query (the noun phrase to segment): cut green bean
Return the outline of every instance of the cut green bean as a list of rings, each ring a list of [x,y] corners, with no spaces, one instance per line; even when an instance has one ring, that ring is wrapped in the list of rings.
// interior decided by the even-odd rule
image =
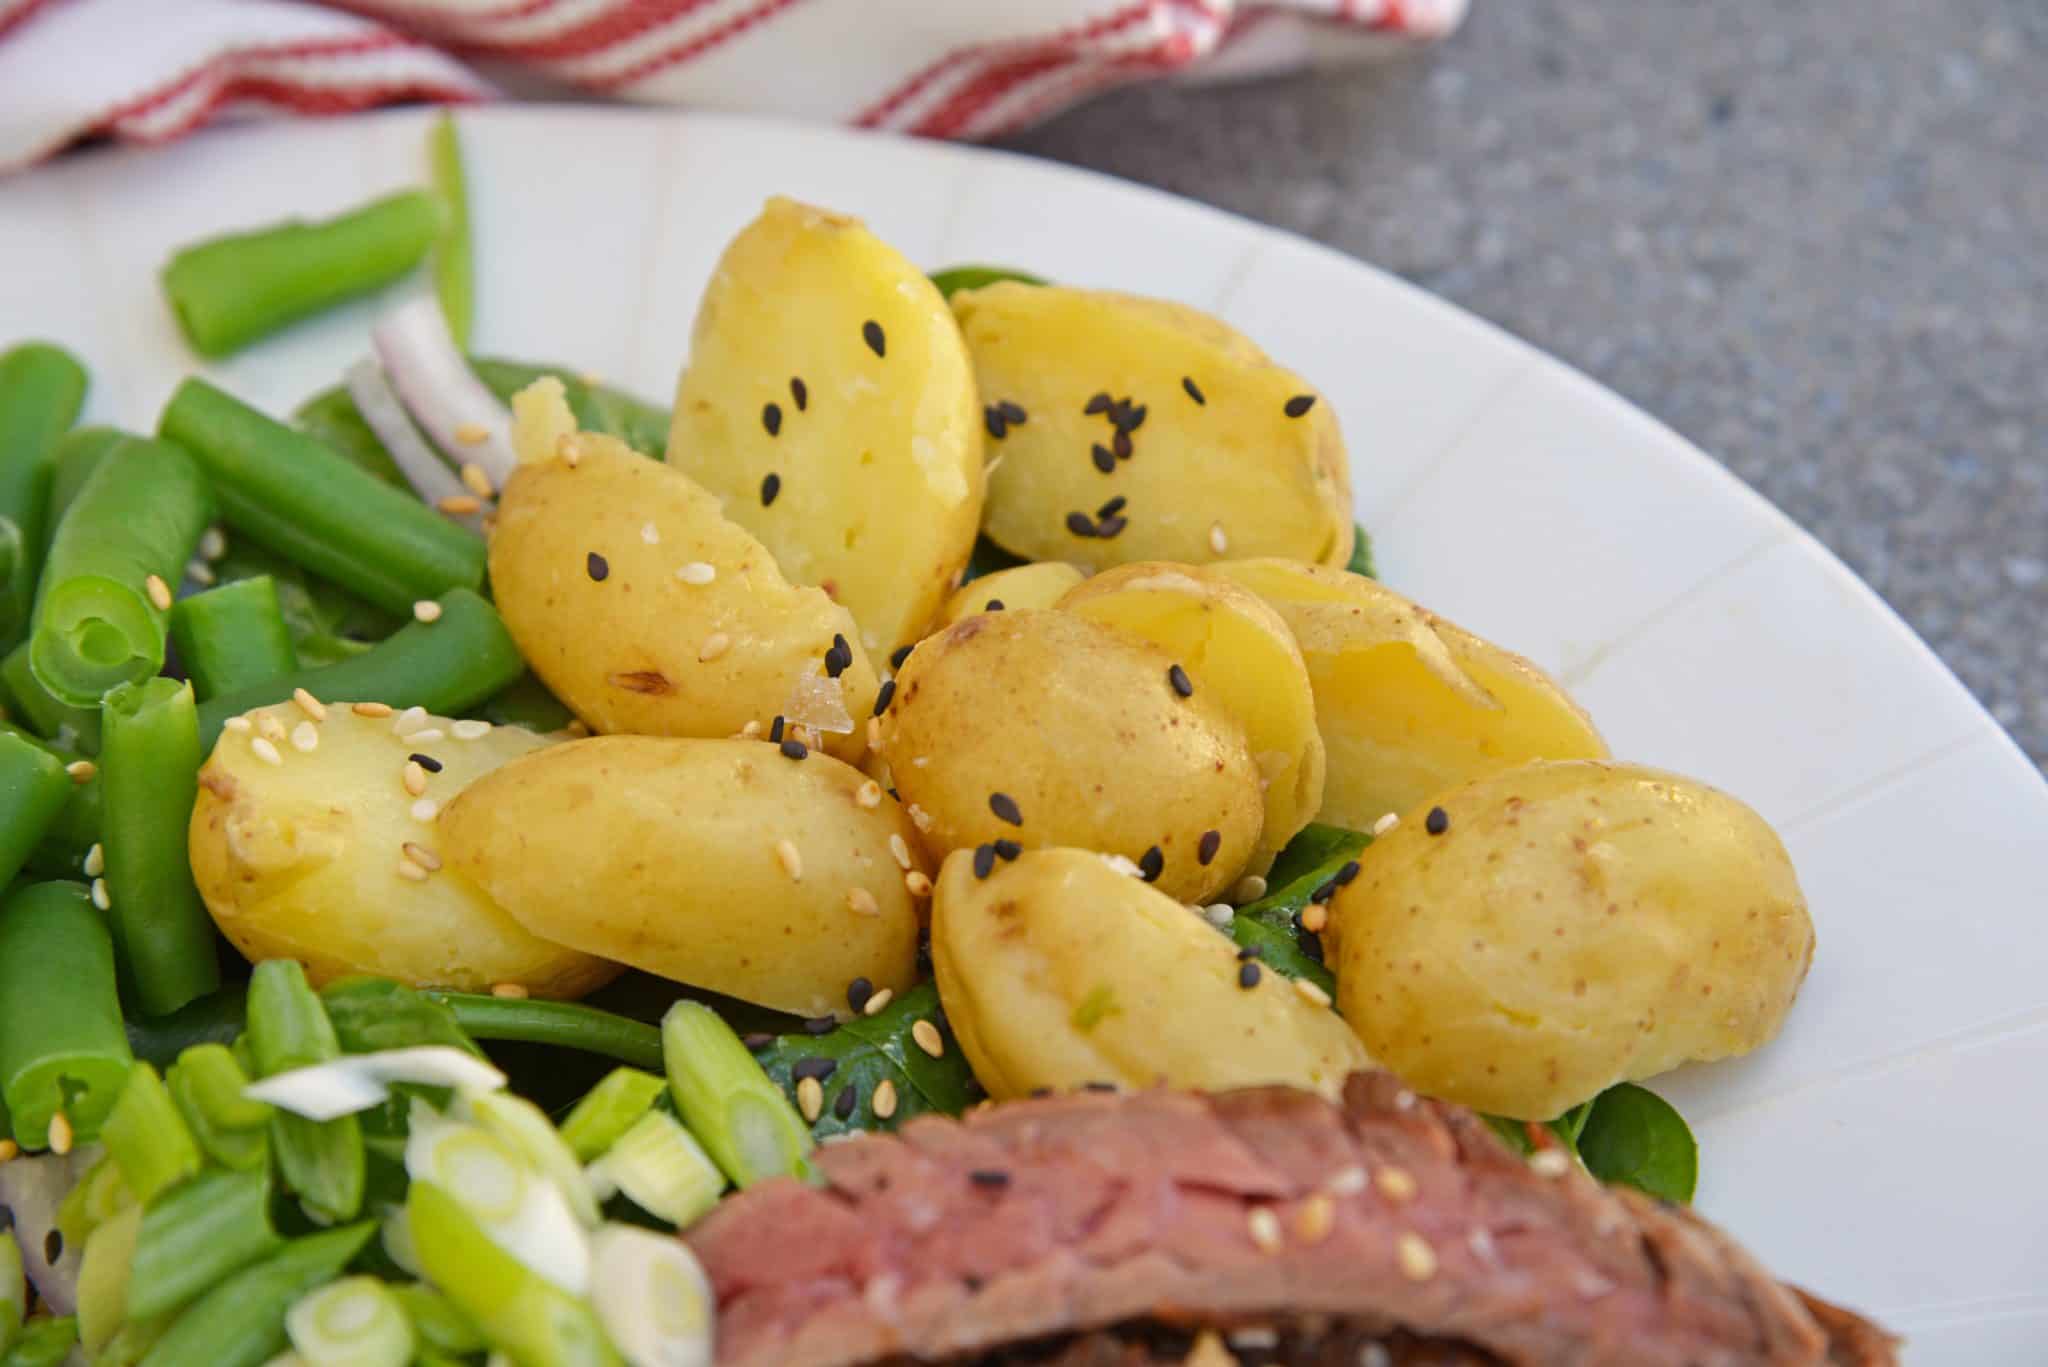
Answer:
[[[459,132],[453,117],[445,112],[438,117],[429,133],[428,148],[433,186],[441,200],[447,218],[435,249],[433,272],[437,296],[450,333],[459,349],[468,350],[474,314],[474,271],[467,189]]]
[[[236,1172],[253,1172],[266,1166],[268,1155],[267,1129],[273,1110],[268,1104],[243,1097],[243,1090],[251,1081],[229,1048],[219,1043],[195,1045],[182,1053],[166,1075],[166,1085],[196,1143],[211,1161]]]
[[[281,1175],[311,1216],[326,1224],[353,1218],[361,1210],[366,1182],[366,1153],[359,1119],[355,1114],[320,1123],[280,1110],[271,1118],[270,1141]],[[258,1075],[263,1077],[328,1061],[341,1054],[335,1031],[319,999],[308,984],[301,964],[291,960],[269,960],[255,966],[247,1002],[247,1033]]]
[[[622,1066],[606,1076],[576,1104],[561,1126],[562,1137],[581,1162],[589,1163],[604,1154],[649,1111],[666,1086],[665,1078],[638,1069]]]
[[[203,1162],[199,1147],[162,1079],[148,1063],[136,1062],[130,1069],[129,1077],[103,1127],[102,1138],[108,1152],[120,1170],[123,1181],[138,1202],[147,1205],[163,1191],[198,1174]]]
[[[170,620],[171,638],[197,697],[202,701],[217,695],[255,687],[297,671],[298,662],[280,604],[275,581],[266,575],[221,585],[175,603]]]
[[[27,1290],[24,1265],[17,1239],[9,1235],[0,1237],[0,1351],[5,1351],[19,1333],[27,1312]]]
[[[136,1238],[143,1215],[141,1206],[131,1206],[97,1228],[85,1243],[78,1276],[76,1306],[81,1347],[93,1357],[111,1341],[127,1317],[128,1292]]]
[[[13,880],[44,840],[71,798],[76,785],[64,764],[52,751],[18,734],[0,731],[0,885]]]
[[[0,686],[4,688],[16,714],[36,736],[83,756],[97,755],[102,741],[101,719],[97,703],[82,708],[61,701],[36,678],[30,661],[31,643],[22,641],[0,661]]]
[[[26,1149],[47,1148],[52,1120],[61,1110],[72,1139],[81,1143],[94,1139],[126,1079],[132,1059],[122,1024],[110,932],[81,885],[65,882],[33,884],[13,893],[0,908],[0,1090],[10,1114],[15,1139]]]
[[[84,367],[66,351],[49,343],[23,343],[0,354],[0,644],[11,645],[27,630],[46,539],[46,518],[52,474],[53,449],[79,413],[88,381]]]
[[[200,708],[200,733],[203,746],[210,750],[227,718],[257,708],[288,700],[301,685],[318,698],[331,701],[380,701],[399,708],[418,706],[441,715],[461,715],[515,679],[525,664],[494,608],[475,593],[458,588],[442,596],[440,617],[432,623],[413,621],[364,653],[317,670],[303,670],[261,686],[215,697]]]
[[[92,847],[100,842],[102,817],[102,786],[95,769],[90,777],[73,777],[69,796],[50,827],[32,852],[26,867],[38,877],[79,878]],[[44,750],[67,768],[85,757],[79,751],[45,740],[10,723],[0,722],[0,734],[18,738]]]
[[[207,357],[222,357],[292,322],[388,284],[416,266],[443,228],[444,211],[435,196],[424,191],[407,191],[381,198],[335,218],[312,222],[296,220],[194,244],[178,251],[163,270],[162,285],[182,329],[194,348]]]
[[[266,1172],[227,1172],[214,1169],[169,1192],[145,1211],[137,1236],[128,1300],[130,1318],[152,1317],[181,1308],[227,1278],[277,1251],[283,1245],[269,1218],[270,1182]]]
[[[133,996],[147,1015],[163,1015],[215,990],[220,985],[215,929],[193,880],[188,849],[188,828],[197,793],[197,774],[203,758],[191,686],[165,677],[110,691],[102,708],[104,733],[99,775],[103,784],[105,877],[117,947]]]
[[[13,1346],[0,1355],[0,1367],[61,1367],[79,1341],[75,1316],[58,1318],[43,1318],[28,1324]]]
[[[181,384],[159,420],[160,434],[187,447],[214,483],[226,521],[262,545],[393,613],[409,613],[415,601],[482,584],[486,551],[481,538],[426,506],[410,493],[387,485],[307,435],[285,426],[198,378]]]
[[[365,1221],[294,1240],[272,1255],[219,1283],[186,1310],[143,1359],[143,1367],[258,1367],[286,1346],[285,1314],[303,1295],[339,1276],[375,1233],[375,1222]]]
[[[117,429],[102,425],[72,429],[56,443],[51,456],[52,471],[44,534],[44,552],[63,517],[92,473],[110,452],[126,441],[139,439]]]
[[[213,497],[198,463],[171,443],[136,439],[122,442],[102,459],[78,492],[54,535],[35,604],[30,661],[36,677],[57,699],[75,706],[95,705],[110,688],[154,675],[162,668],[170,596],[214,512]]]
[[[811,1176],[807,1156],[814,1146],[813,1135],[786,1098],[719,1013],[702,1003],[684,1000],[670,1007],[661,1028],[668,1081],[677,1107],[690,1131],[737,1186],[746,1187],[771,1177],[785,1175]]]
[[[451,1007],[458,1023],[470,1038],[481,1041],[522,1042],[564,1047],[602,1056],[648,1071],[662,1067],[662,1036],[658,1028],[580,1004],[437,991],[428,994]]]
[[[489,1345],[471,1319],[448,1297],[421,1283],[404,1283],[391,1288],[414,1328],[416,1341],[424,1348],[456,1359],[485,1352]]]

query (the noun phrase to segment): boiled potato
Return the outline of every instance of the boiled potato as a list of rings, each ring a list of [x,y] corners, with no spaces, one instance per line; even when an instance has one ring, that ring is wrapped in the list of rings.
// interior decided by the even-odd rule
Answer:
[[[1028,847],[1068,846],[1118,854],[1158,868],[1157,887],[1182,901],[1207,901],[1234,879],[1258,841],[1263,811],[1257,768],[1243,727],[1213,692],[1181,698],[1168,681],[1172,658],[1154,646],[1078,616],[1058,611],[1007,611],[969,617],[919,645],[899,672],[892,702],[882,718],[880,745],[900,793],[934,858],[1004,838]],[[1014,823],[997,811],[1012,803]]]
[[[1205,1089],[1284,1083],[1333,1094],[1349,1072],[1372,1065],[1358,1038],[1327,1006],[1308,1001],[1280,974],[1240,963],[1233,943],[1196,914],[1095,854],[1066,848],[1029,851],[978,879],[966,851],[947,858],[934,895],[932,960],[947,1017],[977,1078],[997,1100],[1025,1096],[1037,1088],[1073,1089],[1092,1082]]]
[[[967,562],[977,533],[984,494],[981,424],[971,364],[943,297],[919,270],[854,219],[778,197],[727,247],[702,297],[675,409],[667,459],[720,496],[729,516],[760,538],[792,580],[825,588],[859,622],[859,643],[877,655],[918,638]]]
[[[983,528],[1000,546],[1029,559],[1071,561],[1091,570],[1149,559],[1201,563],[1229,556],[1284,556],[1342,566],[1355,539],[1347,462],[1334,413],[1304,380],[1268,360],[1248,339],[1194,309],[1118,293],[1006,282],[956,294],[951,302],[972,357],[983,404],[1025,414],[1023,421],[988,423],[989,491]]]
[[[249,959],[288,958],[302,961],[315,985],[353,974],[375,974],[415,985],[476,992],[511,983],[542,997],[577,998],[616,975],[617,965],[533,935],[499,908],[475,882],[447,865],[438,810],[468,784],[505,763],[545,748],[551,742],[520,728],[462,723],[368,705],[366,717],[346,702],[328,701],[321,721],[294,704],[256,709],[225,729],[202,770],[188,835],[194,879],[220,931]],[[423,753],[441,766],[415,780],[425,794],[417,797],[406,787],[408,759]]]
[[[1086,581],[1065,596],[1058,606],[1160,645],[1183,668],[1196,690],[1213,690],[1229,712],[1243,723],[1264,787],[1265,808],[1262,834],[1244,871],[1263,877],[1282,848],[1314,817],[1323,801],[1325,760],[1307,667],[1284,621],[1254,594],[1203,567],[1147,563],[1120,567]]]
[[[1083,582],[1085,575],[1077,568],[1064,562],[1050,561],[1021,565],[987,574],[960,587],[945,603],[932,629],[940,629],[980,612],[1003,609],[1029,609],[1050,608],[1071,589]]]
[[[1448,786],[1537,759],[1602,758],[1609,752],[1591,721],[1556,682],[1530,662],[1440,619],[1397,593],[1363,576],[1273,558],[1220,563],[1212,571],[1258,594],[1285,619],[1308,665],[1319,728],[1327,750],[1327,776],[1319,821],[1361,829]]]
[[[1376,1057],[1420,1090],[1491,1112],[1528,1120],[1549,1119],[1619,1081],[1648,1077],[1683,1063],[1745,1054],[1775,1036],[1809,967],[1815,936],[1791,863],[1775,832],[1751,809],[1712,788],[1649,768],[1597,761],[1544,762],[1489,775],[1429,798],[1360,856],[1360,872],[1331,905],[1340,1009]],[[1443,833],[1431,835],[1426,813],[1433,806],[1445,814]]]
[[[925,871],[909,823],[896,803],[856,769],[821,754],[793,760],[768,742],[613,736],[573,741],[520,760],[468,789],[441,815],[445,857],[531,931],[681,982],[808,1017],[847,1013],[847,985],[857,976],[900,993],[914,982],[919,922],[905,873]]]
[[[736,735],[750,722],[766,729],[779,714],[810,726],[835,756],[858,758],[878,682],[849,613],[817,589],[791,586],[762,544],[721,514],[718,499],[676,469],[640,455],[610,436],[576,432],[558,381],[548,378],[515,396],[520,463],[503,490],[488,557],[497,608],[533,672],[596,732],[718,738]],[[842,639],[851,663],[833,680],[824,661]]]

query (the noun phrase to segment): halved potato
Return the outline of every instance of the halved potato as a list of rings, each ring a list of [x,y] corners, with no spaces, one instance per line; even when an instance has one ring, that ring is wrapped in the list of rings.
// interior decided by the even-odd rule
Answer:
[[[1308,666],[1320,730],[1327,750],[1327,775],[1319,820],[1365,830],[1386,813],[1405,811],[1433,791],[1534,760],[1601,758],[1609,751],[1588,717],[1554,680],[1529,661],[1457,627],[1373,580],[1350,573],[1274,559],[1220,563],[1215,572],[1259,595],[1284,618]]]
[[[1066,592],[1084,581],[1085,575],[1073,565],[1058,561],[1026,564],[987,574],[960,587],[946,602],[931,630],[936,631],[977,613],[996,610],[1040,609],[1053,607]]]
[[[728,515],[762,540],[790,579],[823,588],[853,613],[863,647],[880,655],[920,635],[968,560],[979,524],[984,489],[979,414],[971,365],[943,297],[919,270],[855,219],[777,197],[729,244],[700,302],[689,361],[680,380],[667,459],[720,496]]]
[[[490,545],[490,573],[498,611],[533,671],[563,703],[598,732],[721,738],[785,715],[811,726],[834,755],[857,760],[879,684],[850,614],[817,589],[791,585],[763,545],[721,513],[718,499],[674,467],[645,458],[610,436],[576,432],[558,382],[548,377],[514,397],[521,463],[503,489]],[[825,662],[845,640],[847,663],[834,680]]]
[[[1070,561],[1095,570],[1138,561],[1201,563],[1226,557],[1276,555],[1339,565],[1348,561],[1354,537],[1348,469],[1335,415],[1304,380],[1268,360],[1251,341],[1196,309],[1124,294],[1008,282],[956,294],[951,303],[972,356],[982,402],[998,413],[987,438],[990,477],[984,529],[999,545],[1027,559]]]
[[[1182,667],[1195,690],[1212,691],[1244,726],[1264,789],[1265,823],[1244,872],[1264,876],[1281,849],[1315,816],[1324,799],[1325,757],[1308,670],[1284,620],[1252,592],[1203,567],[1143,562],[1107,571],[1079,585],[1060,600],[1059,607],[1152,642]]]

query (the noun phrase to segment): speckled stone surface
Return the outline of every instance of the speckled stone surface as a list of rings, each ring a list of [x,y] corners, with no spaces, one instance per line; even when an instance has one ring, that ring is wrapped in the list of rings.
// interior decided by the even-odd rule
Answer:
[[[2039,0],[1809,0],[1758,7],[1719,0],[1476,0],[1468,28],[1430,57],[1382,68],[1220,89],[1143,88],[1113,94],[1010,142],[1013,147],[1147,182],[1307,234],[1407,277],[1579,366],[1696,441],[1816,533],[1906,616],[2035,759],[2048,765],[2048,5]]]

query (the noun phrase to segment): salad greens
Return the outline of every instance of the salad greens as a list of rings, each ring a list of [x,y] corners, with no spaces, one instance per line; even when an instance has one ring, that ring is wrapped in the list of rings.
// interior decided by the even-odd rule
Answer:
[[[1317,896],[1372,840],[1368,834],[1312,823],[1277,858],[1268,879],[1269,892],[1237,910],[1227,931],[1241,948],[1256,951],[1269,969],[1292,978],[1306,979],[1327,994],[1335,993],[1334,978],[1322,961],[1321,941],[1301,924],[1302,914],[1317,901]]]
[[[929,1113],[957,1115],[984,1095],[973,1077],[940,1008],[935,984],[927,982],[895,998],[877,1015],[857,1017],[822,1035],[783,1034],[755,1053],[771,1080],[795,1098],[798,1078],[817,1076],[826,1101],[810,1130],[819,1139],[850,1132],[892,1129],[914,1116]],[[935,1058],[914,1039],[912,1030],[922,1020],[937,1028],[943,1052]],[[888,1115],[877,1114],[874,1098],[884,1083],[894,1092],[895,1105]]]

